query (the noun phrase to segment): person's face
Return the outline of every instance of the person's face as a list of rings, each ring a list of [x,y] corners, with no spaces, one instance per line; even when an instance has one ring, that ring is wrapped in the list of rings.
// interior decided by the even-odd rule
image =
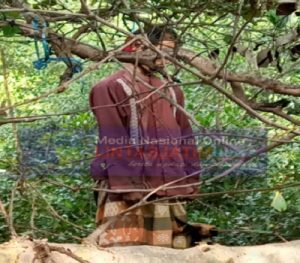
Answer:
[[[159,49],[169,48],[174,49],[176,45],[174,40],[173,40],[166,39],[161,41],[156,45],[155,46]],[[145,50],[145,46],[143,44],[139,39],[132,44],[132,50],[135,51],[140,51]]]
[[[168,48],[170,49],[174,49],[176,45],[174,40],[162,40],[156,47],[159,49],[164,49]],[[164,65],[164,63],[166,64],[170,64],[170,61],[165,59],[165,62],[164,62],[162,58],[160,58],[155,60],[155,65],[161,67],[165,66]]]
[[[175,47],[175,42],[174,40],[170,40],[166,39],[168,40],[162,40],[157,46],[159,49],[168,48],[174,49]]]
[[[167,38],[168,39],[164,39],[158,43],[155,47],[160,50],[167,49],[173,49],[177,46],[176,45],[175,41]],[[142,51],[146,49],[146,48],[140,40],[136,40],[132,45],[132,50],[136,52],[137,51]],[[163,58],[159,58],[155,60],[155,65],[160,68],[164,67],[166,64],[170,64],[170,60],[169,62],[166,58],[163,62]]]

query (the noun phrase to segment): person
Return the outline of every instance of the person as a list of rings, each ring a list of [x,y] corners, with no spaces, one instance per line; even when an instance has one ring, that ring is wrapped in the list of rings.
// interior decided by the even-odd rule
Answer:
[[[103,247],[130,245],[152,245],[177,248],[186,248],[192,246],[194,241],[190,232],[185,231],[187,224],[187,217],[183,202],[198,192],[198,186],[200,170],[199,153],[187,115],[175,105],[184,106],[184,94],[178,84],[169,82],[166,78],[158,76],[156,71],[144,65],[135,66],[135,63],[123,63],[123,68],[96,84],[91,90],[89,99],[91,108],[97,121],[99,133],[96,155],[91,164],[91,175],[98,183],[100,189],[106,188],[111,191],[99,192],[97,199],[96,223],[99,227],[106,226],[98,238],[98,244]],[[144,31],[150,42],[158,49],[167,48],[176,49],[177,36],[174,30],[158,26],[154,26]],[[125,47],[123,51],[136,53],[147,49],[143,42],[136,40]],[[155,63],[158,69],[164,67],[163,60],[158,58]],[[143,200],[149,203],[138,206],[134,209],[130,208]],[[135,32],[136,36],[141,32]]]

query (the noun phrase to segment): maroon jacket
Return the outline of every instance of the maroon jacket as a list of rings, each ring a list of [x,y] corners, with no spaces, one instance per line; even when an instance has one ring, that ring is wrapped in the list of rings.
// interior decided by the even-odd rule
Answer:
[[[137,80],[134,87],[131,81],[131,75],[125,70],[121,70],[96,84],[90,92],[90,105],[97,120],[99,133],[99,138],[96,155],[91,164],[91,175],[96,180],[108,179],[110,189],[143,189],[156,188],[167,183],[184,177],[189,174],[194,173],[200,170],[199,156],[190,124],[186,115],[179,110],[175,110],[172,104],[157,93],[149,94],[149,89],[143,84]],[[178,186],[199,182],[199,173],[191,177],[182,180],[174,184],[175,188],[157,191],[157,195],[168,196],[192,194],[198,192],[198,186],[190,186],[178,187]],[[123,80],[133,91],[137,104],[139,135],[140,142],[136,145],[132,143],[131,136],[132,107],[130,105],[130,96],[124,91],[124,87],[120,84]],[[142,78],[153,87],[157,88],[163,85],[162,80],[157,77],[143,75]],[[178,104],[184,107],[184,96],[180,87],[174,85],[173,90]],[[170,96],[169,88],[159,90]]]

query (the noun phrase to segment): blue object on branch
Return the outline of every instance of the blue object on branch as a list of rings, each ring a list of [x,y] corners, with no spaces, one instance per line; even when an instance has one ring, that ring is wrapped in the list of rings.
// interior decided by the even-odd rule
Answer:
[[[72,66],[72,72],[74,73],[78,73],[82,71],[82,67],[81,62],[77,59],[66,57],[55,57],[57,58],[50,57],[51,55],[51,49],[47,40],[46,33],[47,25],[45,21],[43,21],[41,39],[42,44],[44,53],[44,57],[42,59],[41,57],[38,45],[38,41],[37,34],[34,35],[35,50],[38,59],[32,63],[37,70],[41,70],[47,67],[50,62],[63,62],[70,63]],[[39,22],[37,18],[34,18],[32,22],[32,26],[35,31],[39,32],[40,27]]]

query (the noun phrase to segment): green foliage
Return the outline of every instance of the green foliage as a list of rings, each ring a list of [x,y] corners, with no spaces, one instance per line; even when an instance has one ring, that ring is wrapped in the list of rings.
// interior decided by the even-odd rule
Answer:
[[[7,25],[7,26],[2,27],[2,31],[4,36],[7,37],[11,37],[20,32],[20,29],[16,26]]]
[[[205,197],[195,201],[189,205],[189,217],[191,222],[202,222],[215,225],[220,229],[220,234],[216,239],[217,242],[228,245],[238,245],[261,244],[272,242],[280,242],[282,237],[288,240],[299,239],[300,235],[300,231],[297,223],[300,219],[299,200],[297,193],[297,188],[282,191],[287,203],[287,209],[281,212],[271,207],[271,203],[274,196],[273,192],[262,193],[258,192],[243,194],[225,194],[212,197]],[[234,191],[238,189],[243,189],[262,188],[266,187],[267,178],[263,177],[250,178],[228,178],[220,182],[202,188],[202,192]],[[270,188],[273,185],[269,183]]]
[[[48,175],[46,179],[55,181],[67,187],[60,187],[47,182],[42,179],[30,179],[27,181],[24,189],[17,191],[14,202],[14,224],[17,232],[26,235],[42,238],[46,236],[49,240],[59,242],[79,242],[78,238],[82,238],[89,234],[95,227],[94,221],[95,203],[92,193],[89,189],[92,186],[90,178],[86,175],[79,178],[68,175],[60,176],[58,181],[56,176]],[[0,183],[1,198],[5,205],[9,204],[10,192],[15,183],[15,178],[1,174]],[[0,242],[6,241],[9,237],[8,230],[3,218],[0,218]],[[75,190],[67,189],[74,186]],[[56,212],[59,216],[59,219],[56,215]],[[70,222],[76,225],[72,226]]]
[[[282,28],[287,24],[288,20],[288,16],[280,16],[276,15],[276,10],[271,10],[266,13],[266,17],[274,26],[278,28]]]
[[[94,229],[94,216],[96,208],[91,188],[93,183],[90,177],[87,164],[95,149],[95,137],[87,139],[84,135],[80,140],[76,136],[79,129],[87,133],[96,126],[95,120],[88,107],[88,98],[91,87],[102,78],[109,75],[119,67],[113,62],[104,65],[74,83],[63,93],[48,96],[36,102],[18,107],[15,112],[17,116],[25,116],[46,115],[47,119],[30,123],[17,125],[20,138],[26,129],[30,132],[20,140],[23,147],[26,140],[35,150],[39,147],[46,149],[51,141],[58,162],[50,164],[42,158],[36,156],[37,162],[30,166],[26,172],[27,178],[23,186],[18,187],[14,201],[14,223],[18,233],[60,242],[76,242]],[[258,192],[238,194],[225,194],[201,198],[191,203],[188,208],[190,221],[213,224],[222,230],[217,240],[224,244],[237,245],[256,244],[280,240],[279,235],[289,240],[299,238],[300,205],[299,188],[289,188],[274,192]],[[50,63],[48,67],[42,71],[36,71],[31,64],[36,58],[33,40],[18,37],[19,28],[9,25],[1,28],[0,48],[5,52],[9,74],[9,86],[13,102],[19,102],[34,98],[56,87],[59,83],[59,77],[65,69],[64,63]],[[196,84],[183,86],[187,110],[193,114],[200,125],[209,128],[256,128],[262,126],[261,122],[251,116],[211,87],[200,82]],[[203,193],[264,188],[300,182],[300,140],[269,152],[267,173],[258,177],[234,176],[200,187]],[[217,47],[220,52],[218,60],[222,61],[227,53],[227,49],[233,38],[232,26],[236,17],[227,12],[220,18],[216,16],[217,11],[213,13],[200,13],[197,28],[190,26],[188,20],[174,29],[188,28],[184,38],[185,46],[191,48],[200,55],[206,56]],[[275,38],[298,25],[299,21],[294,17],[280,17],[272,10],[262,17],[253,19],[253,23],[241,37],[238,42],[249,48],[259,43],[262,48],[272,48]],[[11,191],[16,185],[18,170],[15,139],[13,135],[12,125],[0,125],[0,169],[5,169],[9,173],[0,173],[0,198],[8,209]],[[151,12],[157,8],[164,14],[164,19],[153,16],[155,21],[161,23],[166,18],[171,16],[177,20],[181,19],[180,13],[189,2],[192,6],[195,1],[162,1],[127,1],[135,5],[130,11],[121,9],[126,15],[134,13],[142,14],[146,19],[152,16]],[[124,41],[124,37],[101,25],[98,32],[103,38],[108,48],[116,48]],[[255,72],[243,56],[235,54],[229,57],[227,68],[239,72]],[[249,97],[257,97],[259,101],[274,101],[278,97],[265,91],[258,92],[253,88],[246,91]],[[295,83],[299,82],[299,69],[296,65],[280,78],[284,81]],[[71,37],[77,25],[77,23],[59,23],[55,30]],[[40,1],[28,0],[36,8],[46,9],[56,7],[59,1],[47,0]],[[96,46],[101,46],[95,32],[81,36],[80,41]],[[256,70],[255,73],[273,78],[278,76],[273,64],[267,68]],[[8,240],[9,234],[4,219],[0,214],[0,242]],[[176,75],[183,83],[197,81],[194,75],[181,71]],[[94,9],[107,7],[114,11],[111,1],[89,1]],[[300,102],[294,97],[287,112],[299,116]],[[65,5],[76,11],[80,9],[80,1],[65,1]],[[225,10],[238,5],[215,0],[213,5],[222,6]],[[270,142],[280,135],[275,129],[268,128]],[[202,159],[215,149],[203,146],[201,154]],[[49,127],[50,122],[59,128],[53,133],[42,129]],[[110,19],[122,27],[122,14]],[[72,142],[76,137],[75,144],[52,143],[54,139]],[[18,19],[20,14],[6,12],[6,17]],[[292,63],[284,57],[289,53],[282,50],[287,69]],[[0,90],[0,104],[7,100],[2,90]],[[0,69],[0,84],[3,80],[1,64]],[[273,120],[269,113],[262,114]],[[238,27],[244,22],[241,17]],[[282,119],[279,124],[287,125]],[[84,62],[85,69],[90,62]],[[246,17],[252,13],[242,13]],[[32,171],[38,174],[29,176]],[[37,132],[42,136],[34,137]],[[63,114],[57,118],[55,114]],[[200,4],[208,1],[199,1]],[[86,161],[83,165],[82,158]]]

